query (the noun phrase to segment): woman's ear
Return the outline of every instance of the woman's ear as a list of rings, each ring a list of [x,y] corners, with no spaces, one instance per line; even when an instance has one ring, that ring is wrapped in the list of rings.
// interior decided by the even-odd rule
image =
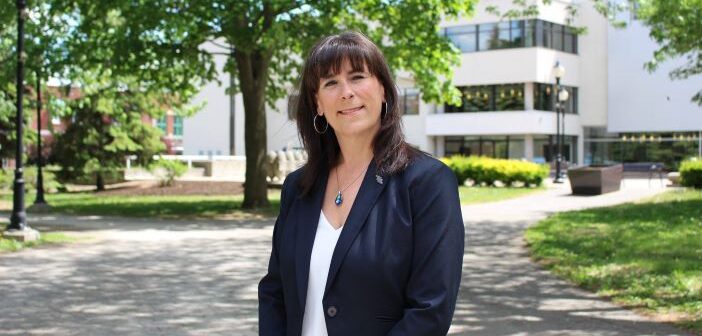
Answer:
[[[321,107],[320,103],[318,99],[316,99],[316,104],[317,109],[316,113],[320,116],[323,116],[324,114]],[[316,96],[314,97],[316,98]]]

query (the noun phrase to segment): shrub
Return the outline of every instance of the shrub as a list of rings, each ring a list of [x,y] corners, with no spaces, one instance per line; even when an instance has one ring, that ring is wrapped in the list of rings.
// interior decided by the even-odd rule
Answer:
[[[55,171],[55,167],[47,166],[42,169],[44,192],[55,192],[61,188],[62,184],[57,181],[54,171]],[[24,167],[23,174],[25,192],[28,192],[37,188],[37,168],[34,166]],[[14,176],[15,172],[14,169],[9,169],[5,170],[0,170],[0,190],[12,190],[14,185]]]
[[[0,169],[0,190],[11,190],[12,188],[14,176],[13,170],[7,169]]]
[[[148,170],[152,172],[155,175],[159,177],[161,186],[171,186],[175,180],[175,178],[182,176],[186,172],[188,168],[186,164],[176,160],[172,160],[160,159],[155,161],[150,165],[148,166]],[[157,172],[158,169],[161,172]]]
[[[698,188],[702,188],[702,159],[693,159],[681,163],[679,171],[680,175],[681,185],[688,187]]]
[[[516,183],[523,183],[525,186],[530,185],[539,186],[548,175],[549,171],[548,165],[541,165],[529,162],[516,160],[497,159],[486,157],[469,156],[469,157],[461,156],[446,157],[441,160],[455,172],[459,184],[464,184],[466,180],[470,180],[479,185],[485,184],[493,187],[498,180],[508,186],[512,186]]]

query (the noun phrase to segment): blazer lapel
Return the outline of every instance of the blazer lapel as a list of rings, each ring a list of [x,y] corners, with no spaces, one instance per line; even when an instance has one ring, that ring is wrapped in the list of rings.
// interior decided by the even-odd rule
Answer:
[[[365,224],[367,216],[374,205],[379,195],[382,191],[387,183],[385,176],[376,175],[377,168],[374,159],[369,165],[365,176],[353,204],[333,253],[329,271],[325,288],[325,295],[328,291],[330,286],[333,282],[338,271],[353,241]]]
[[[325,172],[321,174],[317,184],[312,192],[310,197],[300,198],[299,209],[299,215],[296,219],[297,225],[295,261],[296,265],[295,270],[296,274],[298,298],[300,303],[301,311],[304,312],[307,292],[311,254],[321,211],[323,196],[325,192],[328,173]]]

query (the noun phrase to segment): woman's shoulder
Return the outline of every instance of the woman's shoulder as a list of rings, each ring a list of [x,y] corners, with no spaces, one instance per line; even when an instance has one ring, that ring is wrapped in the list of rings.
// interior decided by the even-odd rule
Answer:
[[[301,166],[303,167],[298,168],[286,176],[283,183],[283,187],[284,189],[288,188],[297,189],[301,177],[302,177],[305,166]]]
[[[421,152],[414,156],[414,157],[405,170],[404,173],[407,177],[412,178],[431,176],[437,174],[445,175],[452,172],[448,166],[443,162],[430,154],[425,152]]]

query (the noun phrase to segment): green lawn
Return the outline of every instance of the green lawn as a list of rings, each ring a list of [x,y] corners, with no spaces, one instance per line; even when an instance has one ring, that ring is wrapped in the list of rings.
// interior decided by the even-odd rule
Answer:
[[[68,214],[93,215],[107,215],[137,217],[181,218],[241,218],[274,217],[278,214],[280,190],[273,189],[269,191],[270,208],[255,210],[241,210],[243,195],[227,196],[106,196],[90,192],[82,193],[63,193],[46,195],[47,202],[52,206],[53,211]],[[462,204],[470,204],[497,201],[521,196],[545,189],[543,188],[500,188],[478,187],[460,187],[459,191]],[[11,207],[11,195],[5,194],[0,197],[0,210],[10,211]],[[34,193],[25,195],[26,205],[31,205],[35,197]]]
[[[242,210],[241,206],[244,195],[228,196],[105,196],[89,192],[83,193],[69,193],[47,194],[46,199],[54,211],[69,214],[126,216],[131,217],[188,218],[211,218],[220,217],[235,218],[270,217],[278,214],[280,190],[269,191],[270,208],[255,210]],[[35,197],[33,193],[26,196],[26,204],[32,204]],[[2,197],[11,208],[11,195],[6,195]]]
[[[492,202],[504,200],[524,196],[536,192],[545,190],[545,187],[531,188],[519,188],[497,187],[473,187],[459,186],[459,195],[462,205],[470,204]]]
[[[66,234],[55,232],[42,232],[39,241],[27,242],[20,242],[13,240],[8,239],[4,239],[0,233],[0,253],[11,252],[19,250],[24,248],[33,247],[41,245],[54,244],[69,243],[77,241],[79,239],[72,237],[66,235]]]
[[[557,274],[583,287],[613,298],[616,302],[673,320],[680,325],[702,334],[702,191],[671,191],[641,202],[626,204],[618,206],[557,214],[526,230],[526,238],[533,256]]]

